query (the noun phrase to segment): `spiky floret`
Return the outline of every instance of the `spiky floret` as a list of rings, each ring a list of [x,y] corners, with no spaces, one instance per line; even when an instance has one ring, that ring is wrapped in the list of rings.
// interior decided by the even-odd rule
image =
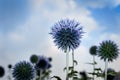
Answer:
[[[91,46],[89,50],[89,51],[91,55],[97,55],[97,46],[93,45],[95,46]]]
[[[61,20],[55,24],[52,28],[52,30],[50,34],[51,34],[54,40],[54,42],[59,49],[60,47],[63,51],[70,50],[68,51],[76,49],[80,44],[81,40],[80,40],[82,36],[83,30],[81,26],[79,26],[79,23],[73,20],[65,19],[63,20]]]
[[[113,41],[109,40],[108,41],[104,41],[101,43],[100,44],[98,51],[99,54],[98,55],[100,58],[105,60],[108,59],[108,61],[112,61],[118,57],[119,50],[117,44],[116,45]]]
[[[32,80],[34,78],[35,74],[35,70],[31,64],[31,63],[24,61],[22,62],[20,62],[15,65],[13,69],[13,73],[12,74],[15,80]]]

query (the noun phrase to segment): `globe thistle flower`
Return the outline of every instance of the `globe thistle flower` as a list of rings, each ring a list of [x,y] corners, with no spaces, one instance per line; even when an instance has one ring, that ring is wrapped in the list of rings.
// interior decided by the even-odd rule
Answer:
[[[5,73],[5,71],[3,67],[1,65],[0,68],[0,77],[3,77]]]
[[[41,69],[43,70],[48,69],[50,63],[48,62],[50,62],[49,59],[43,56],[40,56],[37,63],[36,64],[36,68]]]
[[[109,40],[108,41],[104,41],[101,43],[100,44],[98,51],[99,52],[98,56],[102,58],[100,59],[104,59],[104,62],[107,58],[108,60],[109,61],[113,61],[114,58],[115,60],[118,56],[119,50],[117,44],[116,45],[113,41]]]
[[[16,80],[32,80],[33,79],[35,75],[35,71],[33,67],[29,62],[23,61],[24,62],[20,62],[15,65],[13,69],[13,73],[12,74],[15,79]]]
[[[34,63],[32,64],[37,63],[38,60],[38,56],[34,54],[30,57],[31,64],[32,63]]]
[[[93,45],[95,46],[91,46],[89,51],[91,55],[97,55],[97,46]]]
[[[113,41],[109,40],[108,41],[104,41],[101,43],[100,44],[98,51],[99,55],[98,53],[98,56],[105,61],[105,80],[107,80],[107,72],[108,60],[110,62],[111,60],[111,62],[118,57],[119,50],[117,44],[116,45]]]
[[[66,50],[70,50],[68,51],[76,49],[80,44],[81,40],[80,40],[82,36],[83,31],[81,26],[79,26],[79,23],[73,20],[65,19],[63,20],[61,20],[55,24],[52,28],[52,30],[50,34],[51,34],[54,40],[54,42],[58,48],[60,48],[64,51],[66,52]]]

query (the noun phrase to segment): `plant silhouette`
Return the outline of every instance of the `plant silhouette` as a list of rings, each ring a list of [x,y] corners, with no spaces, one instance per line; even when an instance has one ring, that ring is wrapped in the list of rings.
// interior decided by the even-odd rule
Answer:
[[[96,64],[95,57],[97,54],[97,46],[93,45],[95,46],[91,46],[89,50],[89,52],[93,57],[93,65],[92,63],[93,67],[93,80],[95,80],[95,74],[94,76],[95,72],[95,66]]]
[[[101,42],[98,50],[99,55],[98,53],[98,56],[105,61],[105,80],[107,80],[107,71],[108,61],[111,62],[118,57],[119,50],[117,44],[110,40],[105,40],[107,41],[103,41],[102,44]]]

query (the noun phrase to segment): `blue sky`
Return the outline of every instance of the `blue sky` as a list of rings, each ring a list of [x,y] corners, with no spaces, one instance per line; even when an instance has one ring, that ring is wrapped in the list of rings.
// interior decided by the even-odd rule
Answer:
[[[96,21],[98,21],[100,25],[103,25],[108,26],[109,29],[105,30],[109,32],[119,33],[120,27],[119,28],[119,23],[118,19],[120,18],[120,5],[114,8],[111,8],[107,7],[100,9],[91,9],[92,13],[93,16]]]
[[[52,1],[46,0],[0,0],[0,65],[2,65],[6,68],[8,64],[13,64],[13,65],[17,62],[24,60],[25,60],[29,61],[29,57],[33,54],[43,55],[53,57],[53,63],[52,61],[53,66],[52,68],[53,72],[52,75],[57,74],[55,75],[61,76],[64,80],[65,74],[64,72],[63,74],[63,69],[65,65],[65,55],[62,51],[57,49],[57,48],[53,42],[52,38],[49,34],[51,30],[51,28],[58,20],[66,18],[74,19],[79,22],[80,22],[83,27],[84,31],[86,32],[81,40],[81,44],[79,48],[75,50],[75,59],[78,61],[79,65],[75,68],[80,71],[85,70],[91,71],[92,70],[92,66],[88,70],[88,65],[84,64],[87,62],[92,61],[92,57],[90,56],[89,51],[90,46],[95,45],[99,45],[100,42],[104,40],[108,40],[110,39],[114,41],[120,46],[120,22],[119,24],[120,18],[120,1],[118,0],[90,0],[92,1],[86,0],[50,0]],[[119,64],[120,58],[117,59],[117,60],[112,63],[109,64],[109,66],[113,65],[112,68],[113,68],[120,71]],[[97,56],[96,58],[99,63],[101,63],[97,65],[101,67],[104,69],[104,62],[100,60]],[[56,69],[60,69],[57,72]],[[4,79],[6,78],[5,76]]]
[[[26,0],[16,0],[18,1],[14,0],[9,0],[11,1],[7,0],[0,0],[0,15],[1,13],[0,18],[0,25],[3,27],[0,27],[0,30],[8,31],[14,29],[16,25],[21,23],[21,25],[23,21],[24,23],[24,21],[27,16],[28,14],[29,16],[29,2]]]

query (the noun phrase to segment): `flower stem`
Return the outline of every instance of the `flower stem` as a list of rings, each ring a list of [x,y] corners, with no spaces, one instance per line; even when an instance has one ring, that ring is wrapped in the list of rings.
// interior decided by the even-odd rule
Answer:
[[[108,63],[108,59],[106,59],[105,62],[105,80],[107,80],[107,71]]]
[[[66,80],[69,80],[68,76],[69,70],[69,53],[70,52],[66,51]]]
[[[72,50],[72,57],[73,67],[72,71],[74,71],[74,50]],[[73,77],[74,77],[74,76],[73,75]]]
[[[8,73],[9,71],[8,80],[12,80],[11,73],[11,69],[9,69]]]
[[[73,66],[73,72],[74,70],[74,50],[72,50],[72,54]]]
[[[93,80],[95,80],[95,74],[94,76],[95,70],[95,56],[93,54]]]
[[[40,71],[39,80],[42,80],[42,69],[40,69]]]

